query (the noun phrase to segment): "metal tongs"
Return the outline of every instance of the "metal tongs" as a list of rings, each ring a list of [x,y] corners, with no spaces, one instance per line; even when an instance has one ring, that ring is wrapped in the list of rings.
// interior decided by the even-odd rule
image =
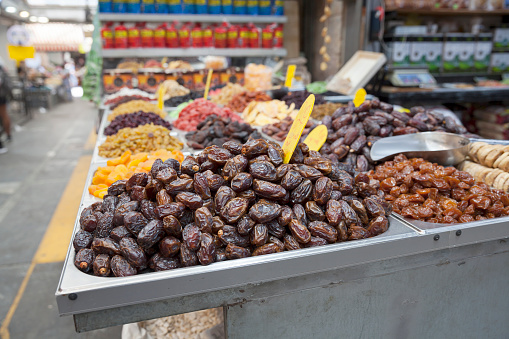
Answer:
[[[372,146],[370,154],[373,161],[382,161],[387,160],[398,154],[402,153],[408,157],[418,157],[445,166],[453,166],[458,164],[463,161],[468,153],[469,147],[470,139],[459,135],[441,132],[422,132],[424,133],[410,134],[390,137],[381,139],[375,142]]]

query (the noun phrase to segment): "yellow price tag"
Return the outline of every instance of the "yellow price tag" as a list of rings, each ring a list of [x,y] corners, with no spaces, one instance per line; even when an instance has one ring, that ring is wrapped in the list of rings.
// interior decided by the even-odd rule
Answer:
[[[319,125],[311,131],[304,141],[305,144],[308,145],[309,149],[315,151],[319,151],[320,149],[327,139],[328,133],[327,127],[324,125]]]
[[[206,85],[204,95],[204,99],[207,100],[209,91],[210,89],[211,80],[213,71],[212,69],[209,69],[207,77]]]
[[[355,106],[355,107],[359,107],[365,100],[365,98],[367,94],[366,90],[364,88],[360,88],[356,93],[353,102]]]
[[[288,66],[287,70],[285,83],[285,87],[290,88],[291,88],[292,84],[292,81],[294,77],[296,69],[296,65],[292,65],[294,64]]]
[[[284,152],[284,163],[288,164],[299,141],[304,128],[308,121],[314,105],[315,100],[315,96],[313,94],[309,95],[309,96],[301,107],[295,119],[285,140],[282,148]]]
[[[161,85],[160,85],[157,91],[158,101],[158,107],[161,109],[165,108],[164,107],[164,96],[165,90],[163,86]]]
[[[15,60],[17,65],[19,65],[19,62],[28,58],[34,58],[35,52],[35,48],[32,46],[19,46],[9,45],[7,46],[9,55],[10,58]]]

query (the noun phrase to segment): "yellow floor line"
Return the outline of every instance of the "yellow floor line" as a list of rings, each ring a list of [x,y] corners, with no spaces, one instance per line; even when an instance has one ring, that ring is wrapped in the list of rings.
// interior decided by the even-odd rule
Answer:
[[[23,295],[36,264],[32,262],[19,288],[14,300],[9,309],[5,318],[4,319],[0,328],[0,335],[2,339],[10,339],[10,334],[8,330],[8,327]]]
[[[97,135],[94,129],[92,129],[90,133],[84,146],[84,149],[87,150],[93,150],[95,146],[97,138]]]
[[[34,257],[35,263],[48,263],[64,261],[71,237],[83,190],[90,165],[91,160],[91,156],[87,155],[80,158],[65,189],[44,236]]]

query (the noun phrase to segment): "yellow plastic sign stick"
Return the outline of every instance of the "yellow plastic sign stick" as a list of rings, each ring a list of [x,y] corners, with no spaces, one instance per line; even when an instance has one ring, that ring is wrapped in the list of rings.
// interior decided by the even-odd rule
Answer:
[[[360,88],[356,93],[353,102],[355,106],[355,107],[359,107],[365,100],[365,98],[367,94],[366,90],[364,88]]]
[[[312,93],[305,101],[301,107],[295,119],[285,140],[283,145],[284,157],[284,163],[288,164],[299,141],[304,128],[308,121],[314,105],[315,97]]]
[[[296,65],[292,65],[294,64],[288,66],[287,70],[285,83],[285,87],[290,88],[291,88],[292,84],[292,80],[293,80],[296,69]]]
[[[163,86],[161,85],[160,85],[157,91],[158,95],[158,107],[161,109],[165,108],[164,107],[164,96],[165,90]]]
[[[315,151],[319,151],[320,149],[327,139],[328,133],[327,127],[324,125],[319,125],[311,131],[304,141],[305,144],[308,145],[309,149]]]
[[[204,95],[204,99],[207,100],[210,87],[211,81],[213,70],[211,69],[209,69],[207,77],[206,85]]]

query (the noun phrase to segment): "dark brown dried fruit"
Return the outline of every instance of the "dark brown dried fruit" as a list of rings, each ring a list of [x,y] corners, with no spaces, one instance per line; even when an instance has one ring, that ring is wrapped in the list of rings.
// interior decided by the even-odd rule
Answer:
[[[106,212],[113,213],[114,213],[118,203],[118,198],[115,196],[106,195],[103,199],[101,210],[102,213],[108,213]]]
[[[136,242],[135,240],[129,237],[124,237],[126,238],[122,238],[119,244],[120,246],[120,250],[124,258],[134,267],[139,270],[142,270],[147,267],[147,258],[145,253],[142,249]]]
[[[200,248],[197,253],[197,255],[199,262],[203,265],[208,265],[214,262],[215,260],[215,253],[216,249],[214,244],[213,237],[209,234],[204,232],[201,236],[201,244]]]
[[[121,250],[118,244],[111,239],[109,238],[94,238],[91,245],[91,249],[94,250],[95,253],[100,254],[106,254],[111,255],[120,254]]]
[[[181,203],[185,205],[187,207],[191,209],[195,210],[203,206],[203,200],[199,195],[195,193],[185,192],[179,192],[175,198],[176,201]]]
[[[248,160],[245,156],[241,155],[238,155],[228,160],[222,170],[222,174],[225,180],[230,180],[239,173],[244,172],[248,165]]]
[[[125,226],[118,226],[112,230],[110,234],[110,238],[114,240],[114,241],[118,243],[123,237],[131,236],[132,235]]]
[[[75,234],[73,241],[73,245],[75,249],[75,251],[78,251],[84,248],[88,248],[91,244],[93,240],[93,235],[87,231],[81,230]]]
[[[99,255],[95,257],[95,259],[93,263],[93,269],[94,275],[106,277],[110,275],[111,270],[110,269],[110,259],[109,255],[105,254],[99,254]]]
[[[223,208],[228,202],[229,201],[235,197],[235,193],[230,187],[226,186],[221,186],[217,192],[215,196],[214,204],[215,206],[215,210],[216,214],[220,214],[220,213]]]
[[[369,223],[369,227],[367,227],[367,231],[369,232],[371,236],[375,236],[385,232],[388,230],[388,226],[389,224],[387,218],[384,216],[378,216],[373,220]]]
[[[366,210],[364,206],[361,201],[356,200],[352,200],[351,205],[351,206],[356,213],[360,220],[363,225],[367,225],[369,222],[369,218]]]
[[[300,185],[291,192],[290,197],[292,203],[295,204],[300,204],[306,202],[310,197],[312,193],[313,186],[311,180],[307,179],[305,179]]]
[[[256,222],[249,217],[250,216],[245,215],[238,221],[237,228],[238,233],[242,235],[248,235],[251,230],[252,230],[256,223]]]
[[[182,161],[181,166],[181,171],[183,174],[187,174],[193,177],[195,173],[199,172],[200,168],[199,164],[193,156],[186,156],[184,160]]]
[[[322,210],[317,204],[315,201],[308,201],[305,206],[306,213],[310,221],[321,221],[325,220],[325,215]]]
[[[183,241],[190,250],[194,251],[198,250],[199,246],[200,246],[201,236],[202,232],[200,230],[196,225],[192,224],[189,224],[183,228],[182,237]]]
[[[268,238],[268,231],[267,227],[263,224],[256,224],[250,233],[250,241],[252,245],[257,246],[261,246],[265,244],[267,242]]]
[[[95,252],[90,249],[85,248],[78,251],[75,256],[74,265],[81,271],[86,273],[87,272],[92,268],[94,259],[95,259]]]
[[[178,179],[169,183],[166,187],[167,192],[171,195],[175,195],[180,192],[188,192],[192,191],[193,187],[193,183],[194,183],[192,179]]]
[[[282,186],[269,182],[261,180],[255,179],[253,181],[253,189],[259,196],[267,199],[276,200],[280,200],[285,198],[287,192]]]
[[[293,213],[296,219],[298,220],[305,225],[307,225],[308,221],[305,209],[301,204],[295,204],[293,207]]]
[[[267,161],[259,161],[261,162],[256,162],[251,164],[250,167],[250,174],[254,177],[252,178],[259,179],[269,181],[275,181],[276,179],[276,169],[273,164]]]
[[[167,234],[175,237],[180,238],[182,234],[182,228],[181,224],[175,216],[169,215],[163,218],[163,229],[166,233]]]
[[[281,213],[281,207],[279,204],[267,201],[262,199],[250,208],[249,212],[249,216],[256,222],[261,223],[265,223],[277,218]]]
[[[328,221],[330,225],[335,226],[339,225],[339,221],[340,222],[342,218],[342,214],[341,205],[339,201],[335,200],[329,200],[327,203],[326,216]]]
[[[222,230],[218,231],[218,236],[222,242],[226,245],[231,243],[237,246],[246,247],[250,245],[250,243],[249,236],[244,236],[239,234],[236,228],[228,225],[225,225]]]
[[[162,239],[164,235],[163,228],[163,222],[159,220],[153,220],[148,222],[146,226],[139,232],[137,240],[138,244],[144,249],[147,249],[153,246]]]
[[[194,220],[195,224],[202,232],[211,233],[212,231],[213,216],[209,209],[206,207],[202,207],[198,209],[197,209],[194,214]]]
[[[237,197],[232,199],[225,205],[221,211],[221,216],[225,219],[227,223],[231,224],[236,223],[239,219],[245,215],[248,209],[248,202],[246,199]]]
[[[123,257],[119,255],[115,255],[111,260],[110,264],[111,270],[114,276],[119,277],[123,277],[135,275],[137,274],[137,270]]]
[[[185,243],[182,243],[180,249],[180,261],[183,267],[187,267],[197,265],[199,262],[198,258],[195,252],[191,250],[187,247]]]
[[[268,150],[268,145],[266,141],[261,139],[251,139],[242,146],[242,151],[241,149],[242,154],[248,158],[253,158],[260,155],[266,154]]]
[[[238,174],[232,179],[231,183],[231,187],[234,191],[238,193],[244,191],[248,189],[252,186],[253,180],[253,179],[252,175],[248,173],[243,172]]]
[[[97,218],[94,214],[90,214],[82,218],[80,218],[80,223],[81,227],[83,230],[91,233],[94,232],[97,227],[98,222]]]
[[[135,186],[139,186],[142,187],[146,186],[148,181],[148,177],[147,173],[134,173],[128,181],[127,180],[126,187],[126,191],[128,192],[132,190]]]
[[[316,180],[313,192],[313,198],[316,203],[323,205],[327,203],[327,201],[329,201],[333,188],[332,180],[330,178],[326,177],[322,177]]]
[[[332,243],[336,242],[338,237],[337,230],[333,227],[324,222],[320,221],[314,221],[309,224],[308,228],[312,236],[319,237],[326,240],[327,242]]]
[[[301,248],[301,246],[293,236],[289,234],[286,234],[284,237],[284,245],[286,250],[296,250]]]
[[[267,243],[255,249],[252,254],[254,256],[270,254],[280,252],[281,250],[280,246],[277,245],[279,244],[271,243]]]
[[[292,219],[288,227],[289,227],[290,230],[293,236],[298,242],[303,244],[307,243],[311,239],[311,235],[309,231],[305,225],[296,219]]]
[[[303,178],[300,174],[300,173],[294,170],[289,170],[283,178],[282,178],[281,182],[281,186],[287,190],[292,190],[296,188],[303,180]]]
[[[159,243],[159,248],[161,256],[166,257],[172,257],[178,254],[178,253],[180,249],[181,242],[176,238],[172,236],[170,236],[163,238]]]
[[[173,202],[172,199],[165,189],[161,189],[156,195],[157,206],[158,205],[164,205]]]
[[[126,190],[126,188],[127,180],[118,180],[108,187],[108,195],[113,196],[117,196],[125,192]]]
[[[148,220],[144,217],[142,213],[138,212],[129,212],[125,214],[124,219],[124,225],[133,235],[138,236],[139,232],[143,229],[148,222]]]
[[[230,243],[226,246],[226,250],[225,252],[226,258],[231,259],[229,260],[236,259],[245,258],[251,256],[251,253],[249,249],[233,245],[234,244]]]
[[[213,216],[212,227],[212,233],[217,234],[218,231],[222,229],[223,229],[224,225],[225,225],[221,218],[217,216],[215,216],[214,218]],[[240,220],[239,223],[240,225]]]
[[[265,225],[267,228],[269,233],[277,238],[282,238],[286,232],[286,231],[285,227],[280,225],[277,220],[278,219],[276,219],[266,223]]]

